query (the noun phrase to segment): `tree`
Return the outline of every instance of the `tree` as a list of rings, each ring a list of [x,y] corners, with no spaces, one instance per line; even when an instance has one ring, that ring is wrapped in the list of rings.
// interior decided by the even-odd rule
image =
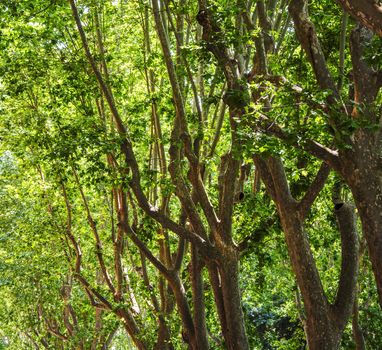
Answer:
[[[49,338],[32,335],[27,342],[38,348],[45,340],[63,348],[69,344],[97,348],[113,340],[120,341],[123,328],[127,342],[140,349],[178,349],[184,341],[190,349],[247,349],[260,343],[266,348],[287,341],[291,348],[302,347],[301,334],[303,325],[310,349],[335,349],[350,342],[347,324],[354,308],[355,338],[359,339],[366,316],[363,309],[367,295],[356,292],[359,253],[356,216],[346,184],[332,203],[331,193],[338,180],[329,170],[333,169],[343,178],[353,194],[369,245],[375,236],[367,227],[378,226],[378,218],[368,219],[377,206],[363,211],[361,202],[366,198],[356,170],[362,166],[362,174],[375,183],[368,196],[379,195],[378,175],[369,170],[377,167],[377,146],[365,142],[378,126],[363,119],[364,112],[376,120],[376,109],[355,108],[379,102],[377,80],[373,89],[366,89],[365,72],[369,74],[367,86],[372,88],[374,71],[367,68],[376,43],[364,49],[363,28],[353,33],[351,57],[345,45],[347,23],[336,7],[330,20],[320,18],[318,8],[329,4],[311,2],[312,19],[324,28],[316,34],[304,2],[292,1],[287,12],[288,1],[227,2],[223,1],[118,1],[71,1],[8,3],[2,5],[8,21],[1,23],[5,46],[2,56],[2,145],[25,164],[21,176],[30,173],[41,196],[31,214],[45,233],[54,231],[62,243],[46,254],[64,254],[64,261],[57,262],[62,272],[52,284],[53,309],[28,299],[25,307],[40,320],[28,330],[51,333]],[[329,52],[327,46],[341,33],[340,49]],[[379,257],[369,249],[376,277]],[[281,320],[295,328],[286,336]],[[35,296],[35,288],[24,281],[28,295]],[[355,106],[351,100],[353,95],[350,79],[355,80]],[[83,337],[82,329],[95,335],[88,339]],[[40,260],[31,276],[42,270]],[[333,72],[338,73],[338,84],[334,84]],[[367,302],[374,311],[373,295]],[[280,286],[278,290],[271,289],[272,282]],[[86,320],[78,311],[86,309]],[[344,73],[353,67],[351,78]],[[363,152],[372,154],[372,163]],[[292,271],[283,271],[285,263]]]

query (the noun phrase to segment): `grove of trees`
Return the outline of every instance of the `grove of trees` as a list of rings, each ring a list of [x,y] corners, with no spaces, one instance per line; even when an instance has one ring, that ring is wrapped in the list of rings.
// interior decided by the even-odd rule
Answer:
[[[321,350],[382,348],[382,54],[382,3],[374,0],[26,0],[2,0],[0,8],[0,349],[116,350],[298,349]]]

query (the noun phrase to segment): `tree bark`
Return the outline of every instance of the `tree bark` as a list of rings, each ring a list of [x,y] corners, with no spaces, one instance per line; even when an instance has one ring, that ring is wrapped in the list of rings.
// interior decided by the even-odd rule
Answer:
[[[207,330],[206,325],[205,302],[204,297],[204,286],[202,274],[202,264],[196,247],[192,246],[191,259],[191,282],[192,286],[193,308],[195,327],[196,341],[197,339],[198,349],[209,349],[208,338]]]
[[[365,48],[372,38],[371,34],[366,28],[359,26],[353,30],[350,39],[350,45],[353,70],[354,96],[351,97],[354,102],[352,113],[348,112],[346,107],[340,105],[339,96],[327,65],[313,25],[309,19],[306,0],[292,0],[289,9],[294,21],[297,36],[311,64],[318,83],[322,89],[332,90],[332,94],[328,98],[328,103],[331,108],[343,111],[342,119],[352,118],[356,121],[360,120],[369,125],[365,127],[358,126],[354,132],[346,129],[338,123],[337,112],[334,113],[329,122],[334,128],[342,131],[341,142],[347,145],[346,149],[341,146],[338,152],[321,148],[322,153],[316,152],[311,153],[327,162],[333,169],[340,173],[351,190],[361,219],[363,231],[366,238],[373,270],[377,286],[380,305],[382,309],[382,218],[381,214],[382,206],[382,159],[381,155],[382,143],[382,133],[380,117],[374,106],[376,96],[382,84],[382,72],[374,69],[368,65],[363,56]],[[349,0],[343,1],[339,1],[356,11],[358,15],[362,14],[362,9],[370,8],[378,18],[382,17],[380,7],[372,0],[357,1]],[[376,131],[371,130],[370,126],[376,127]],[[368,20],[366,15],[364,20]]]
[[[219,268],[224,306],[224,310],[226,318],[226,330],[227,334],[226,345],[229,350],[249,350],[249,346],[246,333],[245,326],[244,317],[241,304],[241,295],[239,287],[239,274],[238,253],[231,248],[230,251],[224,254],[224,261],[219,262]]]
[[[382,309],[382,214],[382,177],[380,176],[377,163],[373,156],[372,149],[366,147],[360,149],[351,156],[343,157],[343,170],[342,175],[346,180],[351,190],[358,210],[362,225],[362,229],[367,242],[369,256],[376,282],[380,305]],[[365,134],[365,142],[370,143],[370,138]]]
[[[174,293],[176,301],[177,306],[181,316],[183,329],[183,334],[182,332],[183,339],[189,346],[190,350],[202,350],[198,347],[198,343],[196,338],[194,322],[192,318],[184,287],[177,273],[174,273],[169,279],[169,283]]]
[[[300,202],[296,201],[291,194],[282,164],[279,159],[270,157],[266,161],[255,155],[254,160],[269,193],[275,202],[278,211],[285,236],[287,247],[293,270],[296,276],[298,285],[303,298],[306,321],[304,326],[308,345],[310,350],[333,350],[338,349],[343,330],[350,316],[354,300],[358,269],[358,239],[353,208],[346,204],[339,205],[335,211],[337,218],[341,235],[342,255],[342,262],[337,294],[334,304],[329,303],[324,292],[319,274],[310,247],[309,240],[304,228],[305,218],[313,202],[314,198],[318,195],[324,184],[327,176],[322,176],[325,168],[321,167],[310,187]]]
[[[355,19],[378,35],[382,37],[382,7],[378,1],[374,0],[335,0],[340,4],[344,10],[348,13]]]
[[[296,211],[293,205],[288,209],[279,209],[280,217],[285,236],[293,270],[296,276],[299,287],[302,293],[306,318],[306,334],[308,346],[310,350],[333,350],[338,348],[340,337],[337,326],[330,317],[329,304],[324,294],[320,279],[316,268],[307,237],[302,224],[296,217]]]

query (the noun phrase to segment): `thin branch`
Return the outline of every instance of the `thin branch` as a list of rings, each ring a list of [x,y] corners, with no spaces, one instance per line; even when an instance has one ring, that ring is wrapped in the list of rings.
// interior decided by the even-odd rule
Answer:
[[[256,127],[265,133],[276,137],[283,141],[287,144],[307,152],[320,159],[324,161],[329,165],[335,170],[340,170],[340,165],[338,156],[338,152],[327,147],[321,144],[314,140],[303,138],[299,139],[298,135],[292,135],[286,132],[274,121],[269,118],[264,114],[260,114],[257,121]]]
[[[107,269],[105,262],[103,258],[102,248],[102,244],[99,236],[97,226],[91,214],[89,206],[78,177],[76,170],[73,167],[73,172],[75,179],[77,185],[87,214],[87,219],[94,236],[96,244],[96,253],[100,266],[102,272],[106,282],[111,292],[115,295],[115,288],[113,284],[110,276]]]
[[[62,181],[61,186],[65,202],[67,213],[67,220],[66,235],[70,241],[75,251],[76,258],[75,267],[75,272],[80,274],[81,270],[82,254],[79,244],[76,240],[72,232],[72,216],[71,207],[67,193],[66,188],[64,183]]]
[[[169,271],[164,264],[157,259],[147,247],[139,238],[131,226],[127,225],[125,229],[129,237],[139,249],[139,250],[143,252],[145,256],[158,270],[164,277],[169,278]]]
[[[84,287],[86,291],[87,291],[97,298],[107,310],[112,311],[113,309],[113,305],[103,296],[93,287],[90,284],[87,279],[77,272],[74,276]],[[96,306],[99,307],[99,304],[96,303],[92,306]]]
[[[302,220],[306,217],[314,201],[317,197],[321,191],[325,184],[330,172],[330,166],[325,163],[322,163],[318,172],[317,173],[315,178],[309,187],[303,198],[301,200],[299,204],[299,214]]]

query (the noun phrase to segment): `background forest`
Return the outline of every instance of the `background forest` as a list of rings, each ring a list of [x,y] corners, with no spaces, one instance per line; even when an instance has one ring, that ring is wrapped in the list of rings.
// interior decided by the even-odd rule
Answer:
[[[381,67],[382,4],[378,1],[284,0],[1,0],[0,11],[0,349],[104,350],[108,349],[205,350],[283,349],[287,350],[382,349],[382,168]]]

